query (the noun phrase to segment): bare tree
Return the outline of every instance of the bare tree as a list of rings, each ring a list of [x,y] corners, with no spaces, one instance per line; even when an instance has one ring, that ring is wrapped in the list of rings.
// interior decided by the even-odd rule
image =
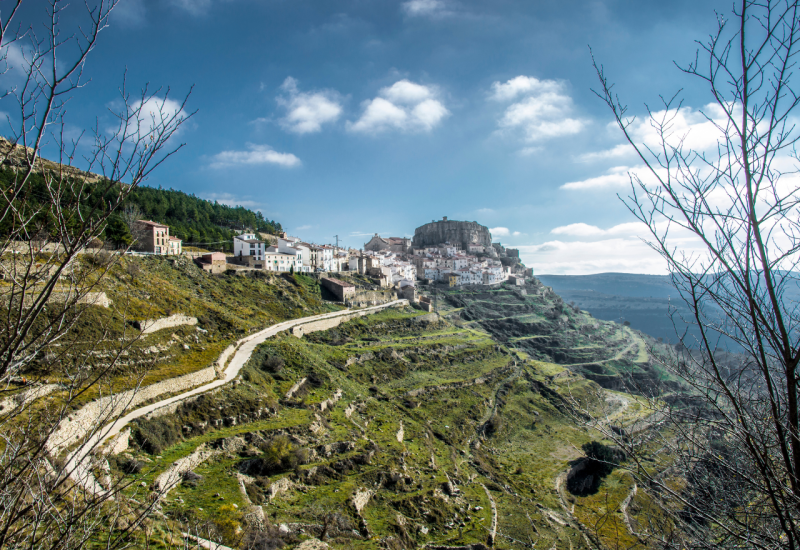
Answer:
[[[0,3],[0,98],[7,113],[8,137],[0,142],[0,164],[4,170],[0,183],[0,319],[0,397],[12,395],[0,404],[0,548],[80,548],[91,540],[110,548],[124,545],[128,535],[139,523],[150,505],[137,506],[135,493],[122,498],[123,484],[112,479],[93,487],[86,483],[92,468],[105,462],[88,462],[100,438],[92,436],[125,411],[125,402],[101,408],[77,439],[84,442],[67,460],[59,457],[67,445],[54,440],[67,415],[91,391],[107,395],[109,375],[135,336],[103,348],[103,340],[94,344],[108,355],[101,363],[91,354],[76,354],[74,326],[98,298],[95,293],[102,278],[120,259],[120,255],[86,250],[103,232],[130,192],[182,146],[173,139],[189,115],[184,110],[188,95],[177,102],[169,98],[169,90],[144,90],[133,96],[122,83],[117,111],[110,111],[116,129],[105,131],[98,120],[93,130],[72,141],[65,138],[66,106],[88,82],[84,70],[101,34],[108,28],[109,16],[119,0],[90,0],[72,6],[62,0],[7,0]],[[43,16],[36,24],[21,21],[24,4],[33,4],[26,12]],[[44,405],[38,397],[55,387],[57,399]],[[67,17],[81,25],[70,30],[61,19]],[[51,160],[41,158],[44,150]]]
[[[633,214],[650,228],[651,246],[666,260],[673,282],[691,311],[693,331],[682,331],[680,352],[662,357],[661,362],[687,389],[684,393],[650,395],[649,405],[653,413],[647,421],[620,429],[616,421],[593,414],[594,425],[623,449],[639,484],[659,503],[662,517],[639,522],[639,537],[669,548],[800,548],[800,406],[798,394],[800,351],[797,262],[800,239],[795,121],[799,99],[793,80],[800,36],[799,2],[784,0],[737,0],[730,16],[718,15],[716,32],[700,45],[695,59],[680,70],[703,83],[711,93],[711,104],[703,112],[705,126],[717,133],[714,147],[691,146],[680,120],[685,112],[678,96],[663,100],[657,109],[648,108],[647,121],[637,122],[616,94],[601,65],[594,63],[600,83],[597,91],[646,168],[631,175],[631,193],[623,199]],[[695,252],[675,245],[672,238],[688,236],[699,245]]]
[[[145,230],[143,225],[137,223],[138,221],[143,219],[144,215],[139,206],[133,202],[125,205],[122,211],[122,218],[129,230],[133,238],[132,246],[138,248],[147,236],[147,231]]]

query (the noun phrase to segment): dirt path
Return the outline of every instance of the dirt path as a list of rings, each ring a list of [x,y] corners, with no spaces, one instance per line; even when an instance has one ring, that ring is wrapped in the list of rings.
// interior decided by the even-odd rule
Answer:
[[[105,441],[116,435],[130,422],[163,407],[182,401],[188,398],[223,386],[235,379],[258,345],[274,335],[298,325],[314,321],[349,315],[356,313],[362,315],[403,304],[408,304],[408,300],[396,300],[391,302],[358,310],[346,310],[295,319],[275,324],[236,342],[236,350],[224,372],[224,377],[194,389],[134,410],[119,418],[96,432],[74,452],[68,455],[65,470],[77,482],[95,494],[102,494],[106,491],[95,479],[89,469],[87,457]]]

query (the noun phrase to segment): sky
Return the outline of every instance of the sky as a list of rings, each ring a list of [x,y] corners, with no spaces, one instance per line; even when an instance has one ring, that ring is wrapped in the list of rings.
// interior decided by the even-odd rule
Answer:
[[[619,198],[630,191],[628,172],[641,164],[615,127],[607,107],[591,90],[598,86],[589,47],[638,121],[633,130],[643,141],[652,138],[642,120],[646,105],[658,107],[660,95],[669,97],[681,90],[685,105],[680,118],[687,130],[703,135],[702,109],[711,101],[707,89],[674,66],[693,60],[697,44],[716,28],[715,10],[728,11],[729,2],[694,0],[561,0],[120,0],[85,67],[86,85],[74,93],[66,117],[67,130],[76,135],[84,128],[107,125],[123,78],[130,89],[148,85],[170,110],[191,90],[183,114],[194,113],[172,140],[186,145],[148,178],[146,185],[177,189],[207,199],[258,210],[307,242],[338,243],[359,249],[374,234],[411,237],[418,226],[443,217],[478,222],[491,228],[495,242],[520,249],[522,260],[540,274],[580,274],[606,272],[665,273],[665,265],[646,243],[647,234]],[[19,20],[39,26],[46,2],[30,2]],[[80,1],[61,15],[65,34],[81,22]],[[6,98],[0,100],[0,112],[14,113]],[[79,150],[90,150],[86,139]]]

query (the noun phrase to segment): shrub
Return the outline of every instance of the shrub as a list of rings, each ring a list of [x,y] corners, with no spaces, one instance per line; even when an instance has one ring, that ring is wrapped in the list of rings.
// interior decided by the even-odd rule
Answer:
[[[270,373],[275,374],[279,373],[284,369],[285,363],[282,357],[275,355],[269,357],[262,363],[262,369]]]
[[[247,530],[244,535],[240,548],[243,550],[276,550],[284,547],[286,544],[282,537],[282,533],[273,525],[267,525],[261,530],[252,528]]]
[[[283,472],[294,469],[300,464],[307,461],[307,451],[304,449],[296,449],[289,440],[286,435],[278,435],[262,445],[261,448],[263,454],[258,458],[246,461],[242,466],[243,470],[250,475],[267,476]]]
[[[117,465],[120,470],[121,471],[126,474],[137,474],[141,472],[143,465],[142,463],[131,457],[119,457],[117,460]]]
[[[241,518],[242,514],[232,504],[226,504],[219,508],[215,517],[214,522],[217,532],[224,543],[228,545],[235,545],[239,540],[239,533],[241,529]]]
[[[159,454],[165,449],[181,440],[181,435],[178,429],[175,425],[164,419],[157,418],[155,419],[142,419],[138,421],[134,435],[134,439],[141,449],[150,454]]]

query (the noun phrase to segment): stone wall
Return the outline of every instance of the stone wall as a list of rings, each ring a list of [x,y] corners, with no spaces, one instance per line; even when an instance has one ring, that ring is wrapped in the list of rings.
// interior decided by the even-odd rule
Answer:
[[[434,246],[444,242],[459,243],[464,251],[470,243],[490,247],[492,238],[488,228],[475,222],[445,220],[435,221],[416,228],[413,240],[413,248],[421,248],[427,246]]]
[[[88,404],[61,421],[53,436],[48,441],[48,452],[53,456],[59,455],[60,451],[77,442],[93,430],[98,429],[124,412],[132,409],[145,402],[167,393],[178,393],[212,381],[217,378],[216,369],[212,366],[196,372],[173,378],[135,390],[131,390],[98,399]]]
[[[52,437],[48,440],[47,451],[52,456],[56,456],[70,446],[78,442],[93,431],[101,428],[119,416],[134,409],[143,403],[150,401],[164,394],[180,393],[215,380],[221,375],[228,360],[237,347],[230,345],[222,354],[214,365],[196,372],[173,378],[141,388],[103,397],[91,402],[61,421]],[[324,321],[338,321],[337,325],[343,321],[377,312],[389,307],[403,307],[409,305],[406,299],[377,309],[348,312],[325,319],[299,324],[293,328],[303,328],[300,334],[294,333],[299,336],[305,333],[331,328]],[[258,337],[260,333],[256,333],[238,342],[241,344]]]
[[[292,328],[292,333],[294,336],[301,337],[305,334],[321,331],[328,330],[352,319],[381,311],[383,308],[370,311],[354,311],[346,315],[334,317],[297,325]],[[403,303],[395,304],[391,306],[387,305],[387,307],[401,307],[409,304],[407,300]]]
[[[328,277],[328,278],[321,278],[321,285],[333,293],[337,297],[339,301],[343,302],[354,297],[356,292],[354,285],[337,279]]]
[[[198,321],[196,317],[191,317],[180,314],[176,314],[171,316],[154,320],[148,320],[136,322],[134,325],[141,330],[143,334],[148,334],[162,329],[185,325],[196,325]]]

